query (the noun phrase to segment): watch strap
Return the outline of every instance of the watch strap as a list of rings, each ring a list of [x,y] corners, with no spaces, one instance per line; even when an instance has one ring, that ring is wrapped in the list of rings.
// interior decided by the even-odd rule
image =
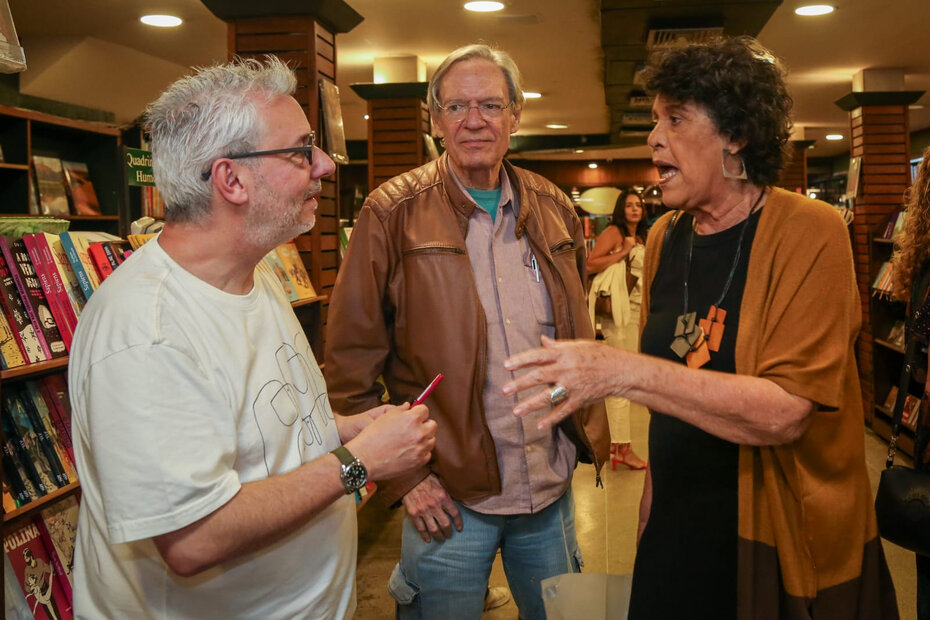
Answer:
[[[349,466],[356,462],[356,457],[344,446],[340,446],[330,452],[335,455],[344,466]]]

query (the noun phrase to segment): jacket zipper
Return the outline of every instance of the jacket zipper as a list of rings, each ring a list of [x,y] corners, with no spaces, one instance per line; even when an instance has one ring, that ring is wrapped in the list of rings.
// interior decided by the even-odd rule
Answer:
[[[457,254],[462,255],[466,254],[465,250],[456,246],[442,245],[423,245],[402,251],[403,256],[422,253],[436,253],[440,252]]]

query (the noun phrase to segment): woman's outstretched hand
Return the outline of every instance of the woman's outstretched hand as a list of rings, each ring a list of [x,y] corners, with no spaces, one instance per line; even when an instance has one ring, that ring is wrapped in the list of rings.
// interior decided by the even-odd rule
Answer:
[[[520,417],[539,410],[552,410],[537,424],[540,429],[550,428],[578,409],[602,400],[607,396],[620,396],[623,352],[590,340],[568,340],[558,341],[542,336],[542,348],[533,349],[513,356],[503,363],[510,372],[526,368],[526,372],[504,385],[503,392],[508,395],[537,386],[546,386],[550,388],[518,402],[514,409],[514,414]],[[557,386],[563,386],[567,391],[567,398],[553,407],[550,401],[550,393]]]

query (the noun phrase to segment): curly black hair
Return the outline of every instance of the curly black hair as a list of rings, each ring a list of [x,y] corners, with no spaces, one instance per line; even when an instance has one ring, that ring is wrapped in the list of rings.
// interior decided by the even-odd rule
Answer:
[[[618,227],[624,237],[629,236],[628,227],[628,222],[626,218],[625,209],[626,201],[629,196],[635,196],[639,198],[642,211],[642,216],[636,227],[635,235],[644,242],[647,236],[646,209],[641,195],[633,189],[622,190],[615,203],[610,224]]]
[[[734,141],[747,143],[740,152],[750,182],[760,186],[775,184],[790,155],[788,144],[792,126],[790,114],[793,102],[785,83],[786,73],[778,59],[753,38],[744,36],[716,40],[706,43],[696,43],[660,51],[652,55],[644,73],[647,91],[678,102],[693,102],[703,107],[714,122],[720,134]]]

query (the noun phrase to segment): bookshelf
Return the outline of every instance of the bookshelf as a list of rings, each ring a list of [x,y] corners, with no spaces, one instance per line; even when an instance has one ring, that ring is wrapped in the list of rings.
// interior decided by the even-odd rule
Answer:
[[[0,538],[6,540],[7,534],[11,529],[15,530],[23,522],[34,517],[41,521],[40,512],[69,497],[80,495],[80,484],[78,480],[72,480],[66,485],[57,489],[51,490],[46,494],[7,512],[4,507],[2,518],[0,522]],[[0,371],[0,385],[5,389],[11,384],[21,383],[27,380],[33,380],[52,373],[67,373],[68,356],[51,360],[29,364],[11,369]],[[0,570],[0,579],[5,579],[5,565]],[[54,549],[47,548],[46,552],[50,554],[56,553]],[[0,472],[6,481],[6,474],[0,466]],[[5,437],[0,437],[1,441],[6,441]]]
[[[902,341],[898,341],[892,336],[895,325],[902,325],[906,317],[906,303],[893,300],[887,295],[877,293],[874,289],[870,288],[869,304],[872,338],[871,346],[872,358],[872,404],[865,412],[866,422],[875,433],[887,441],[890,440],[892,423],[891,407],[885,405],[889,392],[893,387],[898,385],[901,370],[905,360],[905,349]],[[871,238],[870,267],[870,284],[874,283],[880,272],[883,264],[891,259],[893,248],[893,240],[882,237]],[[898,442],[898,447],[909,456],[913,456],[913,431],[903,427]]]
[[[128,234],[128,216],[125,206],[120,155],[121,134],[118,128],[110,124],[73,119],[0,104],[0,148],[3,160],[0,164],[0,217],[37,215],[30,212],[31,166],[33,156],[56,157],[60,159],[86,163],[101,207],[102,215],[61,215],[57,218],[70,221],[69,230],[95,230],[117,235]],[[9,525],[37,515],[40,511],[80,492],[80,482],[74,482],[4,514],[0,530],[0,536],[5,536]],[[44,375],[67,372],[68,358],[65,357],[0,371],[0,386],[36,379]]]
[[[4,160],[0,166],[0,216],[29,216],[30,166],[33,156],[41,155],[86,163],[100,203],[102,215],[63,215],[59,218],[71,221],[70,230],[99,230],[121,236],[128,232],[128,216],[123,198],[123,182],[120,157],[121,134],[118,128],[111,124],[71,119],[35,111],[0,105],[0,146]]]

